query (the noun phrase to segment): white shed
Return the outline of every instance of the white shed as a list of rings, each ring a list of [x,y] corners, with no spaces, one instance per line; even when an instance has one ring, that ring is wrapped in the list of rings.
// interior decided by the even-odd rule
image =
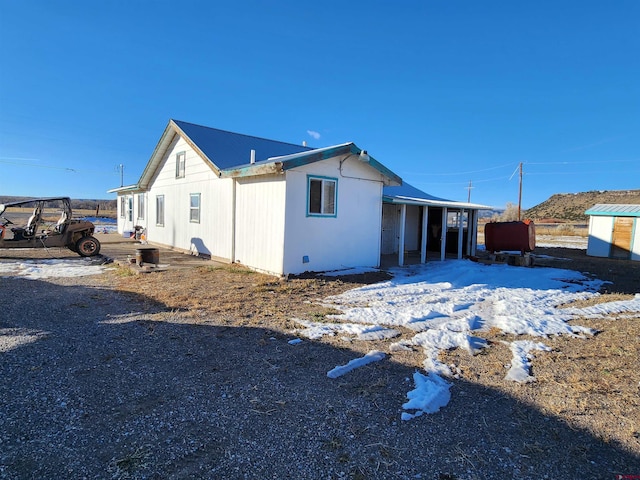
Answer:
[[[590,216],[587,255],[592,256],[635,260],[640,262],[640,204],[596,204],[584,213]]]

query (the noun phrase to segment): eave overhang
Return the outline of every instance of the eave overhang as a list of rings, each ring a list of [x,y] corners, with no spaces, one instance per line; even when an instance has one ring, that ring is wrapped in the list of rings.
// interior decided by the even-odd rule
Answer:
[[[341,156],[359,156],[362,150],[353,143],[347,143],[339,145],[317,149],[307,152],[302,152],[290,155],[269,158],[268,160],[244,165],[230,169],[221,170],[219,176],[222,178],[229,178],[246,177],[271,174],[281,174],[290,169]],[[367,164],[379,172],[383,177],[382,181],[386,185],[390,185],[397,186],[402,184],[402,179],[389,169],[369,155],[368,157]]]
[[[416,198],[399,196],[393,196],[383,195],[383,203],[391,204],[425,206],[440,207],[464,209],[475,210],[491,210],[494,208],[489,206],[478,204],[463,202],[440,200],[433,200]]]
[[[117,193],[115,194],[124,193],[128,193],[139,192],[143,191],[138,184],[133,185],[125,186],[124,186],[108,190],[107,189],[107,193]]]

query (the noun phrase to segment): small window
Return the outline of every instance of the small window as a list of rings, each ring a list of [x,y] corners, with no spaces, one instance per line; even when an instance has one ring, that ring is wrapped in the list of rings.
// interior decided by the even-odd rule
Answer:
[[[196,194],[190,194],[190,223],[200,223],[200,200],[201,196],[199,192]]]
[[[176,154],[176,178],[184,178],[185,176],[185,166],[186,152],[180,152]]]
[[[156,225],[159,226],[164,226],[164,195],[160,195],[156,196]]]
[[[125,196],[121,196],[120,199],[120,216],[121,218],[125,218],[126,216],[126,198]]]
[[[337,186],[337,179],[322,177],[308,177],[308,205],[307,216],[336,216]]]
[[[137,216],[138,220],[144,220],[145,216],[145,199],[144,194],[138,194],[137,197]]]

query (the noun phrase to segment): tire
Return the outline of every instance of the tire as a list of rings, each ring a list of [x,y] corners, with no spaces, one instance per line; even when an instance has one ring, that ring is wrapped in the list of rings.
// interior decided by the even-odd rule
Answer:
[[[100,251],[100,242],[95,238],[91,236],[86,236],[79,239],[76,243],[75,247],[78,254],[84,257],[88,257],[98,255]]]

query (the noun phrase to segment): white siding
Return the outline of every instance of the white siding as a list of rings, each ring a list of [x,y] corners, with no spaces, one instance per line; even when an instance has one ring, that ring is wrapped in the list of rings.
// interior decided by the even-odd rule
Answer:
[[[286,171],[287,190],[286,195],[286,231],[284,245],[284,273],[298,274],[307,271],[326,271],[358,266],[378,267],[380,258],[382,203],[382,185],[379,174],[367,165],[360,163],[356,156],[345,160],[341,173],[338,158],[318,162]],[[337,179],[337,200],[335,217],[307,217],[307,174],[333,178]]]
[[[263,177],[239,178],[236,184],[236,208],[235,261],[251,267],[258,270],[278,275],[283,275],[283,257],[286,184],[284,175]]]
[[[420,207],[413,205],[407,205],[406,217],[405,244],[404,249],[410,251],[416,251],[420,249],[420,228],[419,230],[421,219],[420,221],[421,214]]]
[[[608,257],[610,252],[610,246],[612,238],[613,225],[614,217],[606,216],[591,216],[589,223],[589,234],[587,251],[587,255],[599,257]]]
[[[201,157],[194,152],[182,138],[177,137],[169,149],[149,189],[147,197],[148,241],[227,260],[231,260],[231,247],[232,231],[231,226],[232,212],[231,197],[233,180],[229,179],[219,179]],[[201,193],[200,223],[192,223],[189,218],[190,208],[190,197],[191,193]],[[176,178],[176,153],[186,151],[185,172],[184,178]],[[156,199],[158,195],[164,195],[164,226],[156,225]]]

